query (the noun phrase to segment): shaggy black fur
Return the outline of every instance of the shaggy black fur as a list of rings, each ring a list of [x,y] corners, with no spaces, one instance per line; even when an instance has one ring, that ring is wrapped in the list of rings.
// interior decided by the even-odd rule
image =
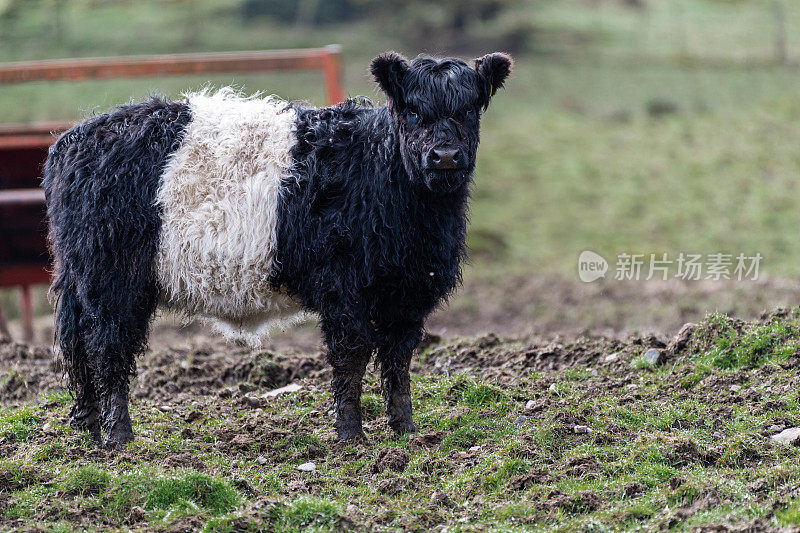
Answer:
[[[396,432],[410,432],[416,429],[412,419],[408,371],[412,352],[421,339],[424,319],[454,290],[461,278],[460,262],[464,259],[469,190],[479,139],[480,114],[511,71],[511,58],[504,54],[492,54],[476,60],[476,70],[457,59],[418,58],[411,63],[393,52],[376,58],[370,69],[389,100],[388,106],[377,108],[352,100],[335,107],[319,109],[298,107],[297,143],[293,150],[293,174],[284,181],[279,207],[278,244],[273,284],[288,291],[307,308],[319,313],[332,369],[339,438],[362,437],[360,397],[363,375],[373,352],[381,366],[389,423]],[[459,154],[447,168],[438,169],[432,150],[447,148]]]
[[[176,149],[191,118],[188,105],[154,98],[148,102],[119,108],[114,112],[95,117],[69,130],[51,147],[45,167],[43,180],[50,223],[50,239],[56,270],[52,292],[57,297],[56,338],[76,400],[71,415],[72,425],[89,430],[98,440],[102,424],[107,446],[119,446],[133,439],[128,411],[128,381],[135,371],[135,356],[145,349],[150,321],[156,307],[158,292],[154,267],[161,223],[160,211],[154,202],[167,156]]]
[[[456,59],[419,58],[411,62],[392,52],[374,59],[370,69],[390,102],[381,108],[353,100],[335,107],[319,109],[297,106],[297,137],[290,176],[283,181],[279,203],[276,260],[270,281],[319,314],[332,366],[339,438],[362,437],[360,396],[363,374],[373,353],[381,367],[390,426],[398,432],[414,432],[408,371],[412,351],[421,339],[424,319],[458,286],[465,252],[467,203],[478,143],[480,114],[511,71],[511,57],[493,53],[475,61],[475,69]],[[168,155],[178,148],[192,116],[189,105],[154,99],[88,120],[64,134],[50,150],[43,179],[50,221],[50,240],[57,267],[53,293],[58,299],[56,337],[76,399],[71,415],[72,424],[90,431],[98,440],[104,431],[106,446],[117,447],[133,439],[128,408],[128,383],[135,370],[135,356],[144,350],[159,291],[154,268],[162,216],[154,202]]]

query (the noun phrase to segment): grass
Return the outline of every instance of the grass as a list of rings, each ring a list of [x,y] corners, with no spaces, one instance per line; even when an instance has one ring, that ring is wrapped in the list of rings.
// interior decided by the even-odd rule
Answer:
[[[24,408],[9,412],[3,413],[0,417],[0,436],[7,441],[12,442],[24,442],[38,431],[38,428],[41,423],[41,419],[36,410],[28,408]]]
[[[425,447],[386,431],[378,380],[368,380],[363,403],[371,444],[334,446],[327,389],[278,398],[257,413],[239,406],[235,398],[191,397],[203,417],[190,424],[146,398],[132,405],[138,439],[123,455],[106,454],[65,424],[70,398],[60,394],[0,410],[0,529],[21,525],[67,531],[86,527],[239,530],[313,531],[378,527],[422,531],[444,523],[457,530],[481,525],[491,530],[594,531],[670,528],[689,531],[693,526],[760,519],[773,526],[800,525],[800,451],[772,444],[767,438],[771,425],[800,426],[796,370],[787,366],[798,348],[800,316],[796,310],[771,322],[745,323],[717,313],[702,322],[686,352],[657,368],[634,358],[553,372],[519,372],[514,381],[478,372],[415,376],[413,389],[416,418],[424,435],[443,431],[440,444]],[[671,39],[671,3],[654,4],[646,44],[639,50],[641,11],[561,2],[548,3],[535,15],[548,31],[588,35],[601,53],[571,49],[568,56],[520,56],[507,89],[498,95],[486,115],[475,186],[470,240],[474,258],[466,280],[492,286],[544,274],[575,283],[575,260],[587,248],[610,259],[620,253],[762,253],[762,275],[787,278],[800,274],[799,210],[795,209],[800,70],[767,65],[769,20],[763,3],[682,1],[689,25],[689,55],[707,54],[708,59],[759,59],[754,65],[724,66],[682,60],[683,50]],[[48,29],[47,11],[33,10],[0,31],[0,58],[7,60],[78,56],[311,46],[343,42],[349,93],[377,96],[365,70],[369,59],[387,48],[407,49],[377,23],[309,30],[258,23],[241,29],[232,15],[233,0],[199,2],[204,21],[196,36],[177,3],[108,3],[69,11],[67,33],[60,44]],[[75,119],[154,92],[178,95],[183,89],[230,83],[324,104],[319,74],[300,74],[43,84],[4,87],[0,93],[0,114],[4,122]],[[407,450],[410,461],[401,472],[374,469],[378,452],[391,448]],[[281,378],[281,369],[266,366],[253,389],[272,387]],[[486,301],[464,293],[452,306],[479,311]],[[545,406],[526,420],[518,420],[529,398]],[[534,321],[545,312],[533,301],[522,311]],[[674,111],[658,115],[651,110],[666,102]],[[0,391],[16,378],[11,372],[0,378]],[[299,472],[298,464],[314,461],[314,472]],[[659,61],[644,60],[629,51],[642,50]],[[790,4],[790,24],[798,19],[797,5]],[[575,434],[578,421],[593,432]],[[476,353],[488,359],[493,355],[476,346]],[[6,310],[12,294],[0,294]]]
[[[43,528],[121,527],[123,523],[142,528],[166,527],[226,531],[269,529],[277,531],[321,531],[386,527],[392,529],[427,530],[443,523],[452,527],[484,527],[490,530],[548,531],[656,529],[688,530],[695,526],[726,523],[746,524],[758,519],[772,526],[800,525],[797,487],[800,482],[800,448],[770,443],[771,425],[800,425],[800,402],[796,373],[784,347],[795,335],[800,313],[797,308],[751,324],[718,314],[703,319],[685,349],[660,366],[631,365],[638,358],[636,344],[621,349],[618,363],[603,363],[606,353],[597,353],[592,362],[547,372],[522,373],[512,381],[492,371],[416,375],[412,389],[417,422],[423,435],[440,437],[431,444],[390,433],[378,404],[378,378],[369,375],[365,388],[365,418],[371,443],[337,446],[327,413],[331,399],[325,388],[282,396],[255,410],[241,407],[237,397],[193,396],[169,412],[146,398],[132,404],[137,441],[121,454],[94,450],[88,438],[65,425],[69,402],[51,394],[18,407],[0,407],[0,445],[7,453],[0,466],[0,528],[23,522]],[[478,342],[462,341],[427,353],[428,364],[470,347],[478,360],[499,356],[497,350],[524,351],[526,346],[502,341],[489,351]],[[379,454],[407,453],[399,468],[380,466]],[[518,420],[528,398],[541,405],[534,416]],[[686,388],[680,378],[704,369],[703,377]],[[184,414],[197,408],[203,415],[193,423],[181,422]],[[301,473],[296,466],[314,461],[316,470]],[[576,423],[591,428],[587,434],[572,431]],[[260,390],[256,383],[241,383],[246,390]]]
[[[544,32],[555,31],[551,43],[562,55],[520,55],[509,86],[496,97],[484,119],[472,209],[470,238],[473,260],[466,274],[467,283],[489,287],[494,301],[509,296],[505,281],[546,276],[576,284],[575,261],[582,250],[594,250],[612,262],[619,253],[669,254],[696,253],[762,254],[761,279],[800,275],[800,244],[795,229],[800,223],[800,212],[794,206],[798,160],[794,125],[800,113],[800,69],[759,64],[726,66],[645,60],[632,53],[627,61],[598,61],[594,56],[570,53],[562,33],[584,35],[587,47],[615,57],[618,49],[644,50],[648,56],[671,57],[668,35],[674,25],[673,3],[653,3],[649,12],[649,46],[636,36],[644,11],[608,6],[598,10],[579,2],[545,2],[518,14],[533,17]],[[341,41],[345,50],[347,92],[381,99],[365,70],[370,57],[392,47],[416,54],[424,45],[409,49],[378,21],[310,30],[261,21],[242,27],[237,20],[234,0],[205,0],[194,3],[201,32],[179,3],[105,3],[89,8],[77,1],[67,11],[67,30],[60,43],[52,31],[46,8],[29,8],[0,37],[8,45],[0,48],[0,58],[7,60],[71,56],[315,46]],[[176,96],[186,89],[234,83],[247,92],[260,89],[290,98],[325,103],[319,73],[291,73],[260,76],[223,76],[19,85],[0,88],[0,116],[4,122],[76,119],[155,92]],[[689,35],[705,39],[693,44],[692,53],[716,57],[730,49],[752,57],[762,55],[772,15],[771,6],[761,2],[716,2],[684,0],[679,3],[689,25]],[[537,323],[548,318],[548,303],[536,300],[516,303],[517,313]],[[617,316],[660,319],[632,304],[632,308],[605,310],[595,323],[620,322]],[[452,308],[477,316],[484,302],[459,294]],[[745,307],[759,290],[743,282],[730,295],[730,300]],[[790,28],[800,21],[800,6],[786,2]],[[675,111],[655,116],[647,110],[664,101]],[[731,303],[699,301],[700,313],[720,305],[730,311]],[[10,292],[0,296],[10,315],[17,316]],[[49,309],[41,297],[38,309]],[[644,318],[635,327],[648,327]]]

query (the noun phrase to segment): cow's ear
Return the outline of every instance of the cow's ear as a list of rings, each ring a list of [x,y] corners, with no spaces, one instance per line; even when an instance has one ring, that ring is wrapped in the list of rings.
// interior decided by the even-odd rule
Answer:
[[[388,52],[373,59],[370,66],[370,70],[381,89],[386,95],[391,100],[399,107],[403,107],[402,88],[402,81],[409,67],[408,61],[400,54],[393,52]]]
[[[497,90],[503,87],[506,80],[511,73],[513,66],[513,60],[511,56],[505,53],[495,52],[481,57],[474,60],[475,69],[479,75],[483,84],[482,90],[483,106],[485,109]]]

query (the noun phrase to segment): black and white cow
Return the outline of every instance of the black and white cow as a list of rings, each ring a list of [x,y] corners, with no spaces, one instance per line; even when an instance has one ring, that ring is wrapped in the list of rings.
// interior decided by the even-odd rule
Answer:
[[[56,265],[53,293],[58,298],[56,337],[76,400],[70,416],[72,425],[87,430],[110,447],[122,446],[133,438],[128,406],[129,379],[135,374],[135,357],[146,348],[149,325],[158,304],[213,320],[223,334],[253,339],[293,322],[306,311],[318,314],[332,365],[338,438],[362,437],[360,396],[363,374],[373,353],[381,367],[390,426],[397,432],[414,432],[408,371],[411,353],[422,337],[424,319],[454,290],[460,280],[467,220],[467,203],[479,138],[480,115],[511,72],[512,59],[499,52],[475,60],[474,68],[459,60],[420,57],[410,62],[398,54],[388,53],[374,59],[370,69],[388,99],[388,106],[374,107],[359,99],[319,109],[268,98],[241,98],[229,89],[191,94],[181,101],[153,99],[89,119],[66,132],[51,148],[44,173],[51,243]]]

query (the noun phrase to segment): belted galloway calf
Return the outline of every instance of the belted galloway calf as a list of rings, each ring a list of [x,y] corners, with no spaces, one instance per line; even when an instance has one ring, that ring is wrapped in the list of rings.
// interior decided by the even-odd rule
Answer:
[[[229,89],[187,95],[181,102],[155,98],[88,119],[62,135],[50,150],[44,173],[51,248],[55,258],[56,340],[75,398],[70,421],[110,447],[119,447],[134,439],[129,412],[129,381],[135,372],[136,356],[146,348],[149,325],[158,305],[213,320],[223,334],[253,339],[291,323],[307,311],[318,315],[332,369],[337,431],[340,439],[363,437],[360,399],[363,375],[373,354],[380,366],[389,424],[397,433],[414,432],[409,376],[410,355],[421,339],[425,319],[459,284],[466,246],[467,205],[478,145],[480,117],[511,71],[512,59],[498,52],[475,59],[473,67],[458,59],[422,57],[409,61],[394,52],[373,59],[370,70],[387,98],[387,106],[374,107],[364,100],[350,100],[332,107],[317,108],[262,97],[241,98]]]

